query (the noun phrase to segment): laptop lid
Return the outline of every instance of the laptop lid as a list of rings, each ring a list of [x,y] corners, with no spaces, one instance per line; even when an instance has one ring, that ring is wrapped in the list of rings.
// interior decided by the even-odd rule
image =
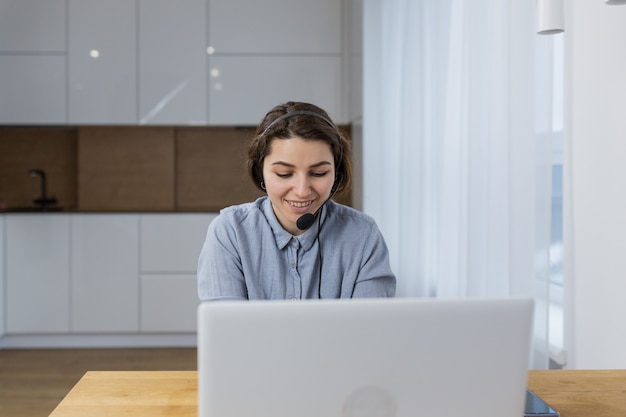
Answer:
[[[199,417],[329,417],[333,416],[366,417],[522,416],[525,402],[533,303],[531,299],[426,299],[397,298],[391,299],[280,301],[231,301],[202,303],[198,310],[198,333]]]

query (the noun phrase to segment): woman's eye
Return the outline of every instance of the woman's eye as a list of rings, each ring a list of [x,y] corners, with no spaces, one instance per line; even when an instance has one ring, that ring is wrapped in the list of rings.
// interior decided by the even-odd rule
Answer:
[[[312,172],[308,175],[315,178],[320,178],[325,176],[328,174],[328,170],[323,172]],[[280,178],[284,179],[289,178],[293,176],[293,173],[276,173],[276,175]]]

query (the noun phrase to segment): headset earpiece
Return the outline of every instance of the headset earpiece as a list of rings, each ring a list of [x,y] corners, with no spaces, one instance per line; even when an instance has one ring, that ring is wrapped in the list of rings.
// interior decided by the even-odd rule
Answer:
[[[254,163],[253,169],[255,177],[260,185],[263,181],[263,175],[260,167],[257,160],[257,162]]]
[[[334,183],[333,188],[337,188],[342,184],[344,177],[342,172],[337,172]]]

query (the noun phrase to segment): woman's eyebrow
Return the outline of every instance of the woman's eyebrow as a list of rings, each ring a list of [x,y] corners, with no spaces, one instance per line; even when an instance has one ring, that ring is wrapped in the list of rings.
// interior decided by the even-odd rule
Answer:
[[[292,164],[287,162],[281,161],[276,161],[271,164],[272,165],[278,165],[293,168],[296,166]],[[328,165],[332,165],[332,163],[328,161],[321,161],[317,163],[310,166],[309,168],[316,168],[322,166]]]

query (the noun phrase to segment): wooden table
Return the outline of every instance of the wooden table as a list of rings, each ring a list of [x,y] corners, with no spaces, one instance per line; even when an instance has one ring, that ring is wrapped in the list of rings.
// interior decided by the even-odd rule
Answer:
[[[550,404],[553,408],[561,413],[561,417],[611,417],[626,416],[626,370],[553,370],[549,371],[529,371],[528,387]]]
[[[52,413],[49,417],[127,417],[160,416],[197,417],[197,373],[193,371],[144,371],[142,372],[87,372]],[[626,416],[626,370],[605,371],[554,370],[550,371],[529,371],[528,387],[540,396],[561,413],[561,417],[617,417]]]
[[[162,416],[197,417],[197,371],[118,371],[96,372],[91,371],[85,374],[50,415],[50,417],[153,417]]]

